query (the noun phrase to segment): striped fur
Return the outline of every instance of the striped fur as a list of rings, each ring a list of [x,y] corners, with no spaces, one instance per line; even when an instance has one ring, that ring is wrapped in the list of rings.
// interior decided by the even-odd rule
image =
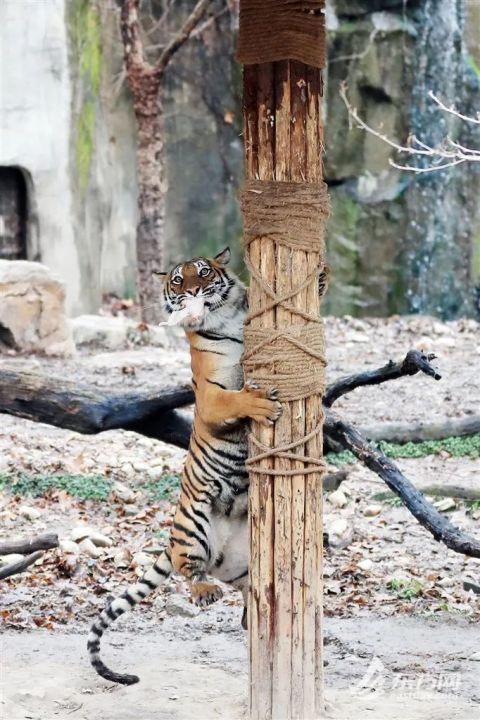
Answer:
[[[247,515],[248,475],[245,466],[247,452],[246,421],[250,418],[269,425],[278,418],[281,410],[275,391],[264,392],[253,383],[244,384],[241,357],[243,350],[243,326],[246,310],[246,291],[244,285],[225,267],[229,258],[228,249],[214,259],[196,258],[176,267],[164,277],[164,306],[171,313],[180,308],[187,294],[205,297],[206,314],[196,326],[183,322],[191,350],[192,380],[196,398],[193,430],[183,472],[181,491],[168,548],[138,582],[109,604],[92,625],[88,640],[88,650],[92,665],[101,676],[111,681],[128,685],[139,681],[137,676],[116,673],[107,668],[100,658],[100,641],[104,632],[114,620],[150,594],[175,570],[189,580],[194,601],[203,607],[221,597],[221,589],[214,579],[223,581],[242,591],[246,603],[248,576],[248,538]]]

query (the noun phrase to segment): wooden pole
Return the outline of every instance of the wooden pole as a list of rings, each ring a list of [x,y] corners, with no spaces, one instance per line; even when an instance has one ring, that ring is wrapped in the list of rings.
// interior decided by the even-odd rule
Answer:
[[[268,476],[251,471],[250,520],[251,542],[249,624],[250,670],[250,717],[254,720],[304,720],[323,717],[322,674],[322,481],[321,473]],[[319,183],[322,179],[321,71],[297,61],[281,61],[244,66],[244,132],[247,179]],[[318,254],[276,245],[270,238],[254,239],[250,246],[250,260],[266,282],[278,293],[290,290],[320,262]],[[322,415],[322,397],[317,395],[284,404],[284,413],[272,429],[253,424],[253,435],[270,448],[304,437],[317,426]],[[280,306],[252,320],[252,326],[279,328],[306,321]],[[293,306],[313,314],[320,312],[318,282],[313,281],[292,299]],[[289,471],[305,467],[303,461],[280,458],[260,460],[261,467]],[[257,281],[252,277],[249,298],[250,310],[254,311],[267,303],[265,292]],[[295,452],[319,458],[322,454],[322,436],[316,435]]]

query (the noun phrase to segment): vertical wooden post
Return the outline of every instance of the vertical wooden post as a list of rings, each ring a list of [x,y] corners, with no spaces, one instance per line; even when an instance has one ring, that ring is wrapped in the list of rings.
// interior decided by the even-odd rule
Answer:
[[[322,473],[269,476],[253,472],[250,476],[250,519],[251,541],[249,621],[250,669],[250,716],[252,720],[309,720],[323,717],[322,676]],[[322,179],[321,71],[293,59],[244,66],[244,132],[247,179],[320,183]],[[250,243],[250,261],[277,294],[290,290],[320,262],[319,254],[276,245],[270,238],[262,237]],[[272,429],[253,424],[253,434],[265,445],[274,447],[302,438],[317,427],[322,413],[321,397],[317,395],[285,404],[283,415]],[[251,320],[253,324],[277,328],[305,322],[302,317],[278,307]],[[320,313],[319,283],[314,280],[291,300],[294,306],[311,314]],[[304,468],[303,461],[281,458],[266,458],[258,463],[263,467],[287,471]],[[265,291],[252,277],[249,298],[250,310],[254,312],[266,302]],[[294,452],[318,458],[322,455],[322,435],[317,435]]]

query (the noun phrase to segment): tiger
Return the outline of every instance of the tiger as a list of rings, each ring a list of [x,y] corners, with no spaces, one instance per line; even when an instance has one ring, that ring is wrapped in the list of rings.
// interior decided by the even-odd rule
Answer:
[[[247,291],[245,286],[228,267],[231,251],[227,248],[213,258],[197,257],[177,265],[168,273],[158,273],[163,282],[163,306],[167,316],[178,312],[190,346],[192,378],[195,401],[193,428],[182,475],[180,493],[168,546],[141,579],[108,604],[91,626],[87,646],[91,664],[98,674],[107,680],[126,685],[138,683],[137,675],[123,674],[110,670],[100,658],[100,640],[110,624],[154,591],[175,571],[187,579],[194,602],[204,608],[222,597],[222,590],[216,579],[240,591],[244,600],[242,624],[245,628],[248,587],[248,498],[249,478],[246,468],[248,423],[250,419],[270,426],[281,416],[282,408],[276,389],[261,390],[255,381],[245,381],[241,361],[243,350],[243,329],[247,311]],[[188,305],[195,309],[191,314],[185,315]]]

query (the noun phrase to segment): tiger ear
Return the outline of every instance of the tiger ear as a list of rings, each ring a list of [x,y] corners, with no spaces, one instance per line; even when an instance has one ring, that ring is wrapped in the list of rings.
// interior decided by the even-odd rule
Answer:
[[[231,258],[231,254],[230,249],[231,248],[227,247],[225,249],[215,256],[214,260],[221,266],[226,266],[229,262]]]
[[[168,274],[168,272],[160,271],[152,271],[152,275],[159,277],[159,278],[161,281],[165,281]]]

